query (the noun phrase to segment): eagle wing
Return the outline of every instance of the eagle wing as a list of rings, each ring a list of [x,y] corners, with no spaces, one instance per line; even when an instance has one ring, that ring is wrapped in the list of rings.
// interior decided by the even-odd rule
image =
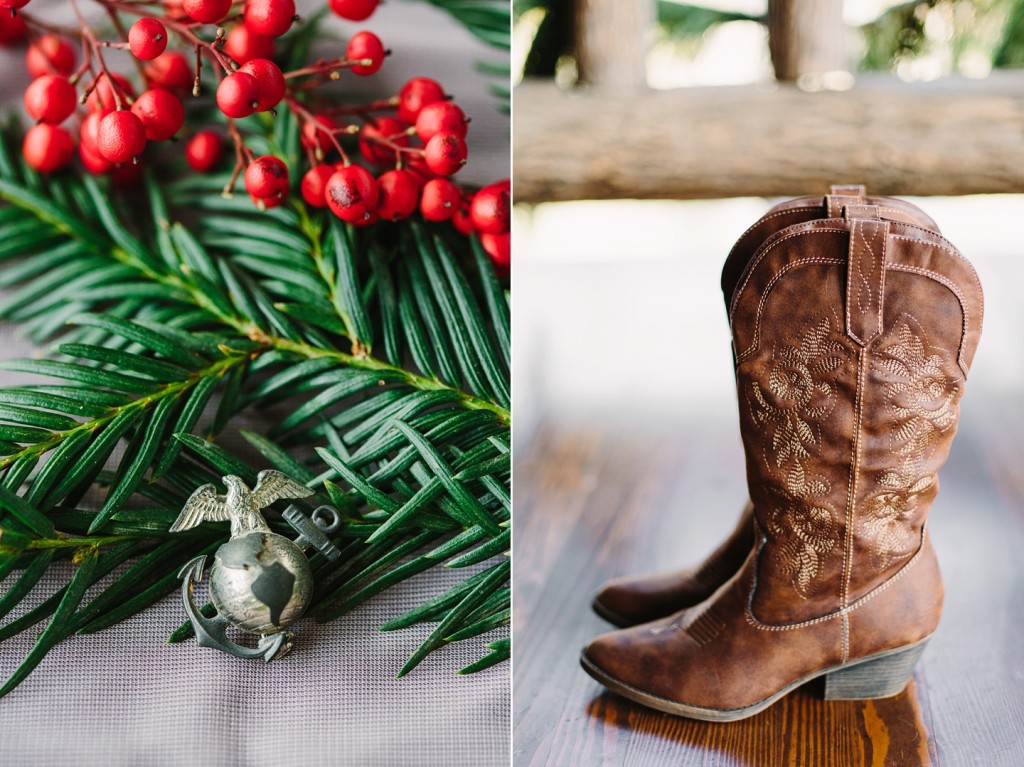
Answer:
[[[193,528],[205,521],[224,521],[230,519],[230,511],[223,497],[218,495],[214,484],[207,484],[198,488],[188,499],[175,523],[169,528],[170,532],[176,532]]]
[[[262,509],[278,500],[288,498],[301,498],[313,495],[315,491],[293,480],[281,472],[274,470],[262,470],[257,477],[257,484],[252,493],[252,501],[256,508]]]

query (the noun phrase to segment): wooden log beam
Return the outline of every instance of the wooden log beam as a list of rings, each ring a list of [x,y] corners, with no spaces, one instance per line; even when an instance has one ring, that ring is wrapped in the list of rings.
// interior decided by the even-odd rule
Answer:
[[[627,98],[584,92],[564,92],[547,83],[525,82],[514,91],[515,198],[519,201],[630,198],[696,198],[799,195],[826,190],[831,183],[865,183],[871,192],[907,195],[949,195],[1024,191],[1024,74],[998,71],[985,80],[952,79],[910,86],[887,76],[862,77],[851,91],[806,93],[785,85],[693,88],[636,93]]]

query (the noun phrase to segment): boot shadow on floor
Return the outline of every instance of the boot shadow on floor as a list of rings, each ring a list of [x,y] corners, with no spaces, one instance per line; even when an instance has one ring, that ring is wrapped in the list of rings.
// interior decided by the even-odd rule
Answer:
[[[705,722],[659,713],[605,691],[591,699],[585,708],[597,738],[605,743],[606,753],[627,754],[636,740],[656,738],[666,741],[666,747],[688,746],[701,751],[705,758],[717,753],[721,758],[707,763],[731,767],[766,767],[796,765],[800,767],[826,767],[856,764],[884,765],[888,767],[926,767],[935,764],[921,712],[915,681],[896,697],[869,701],[823,701],[823,679],[806,684],[768,709],[746,720],[722,723]]]

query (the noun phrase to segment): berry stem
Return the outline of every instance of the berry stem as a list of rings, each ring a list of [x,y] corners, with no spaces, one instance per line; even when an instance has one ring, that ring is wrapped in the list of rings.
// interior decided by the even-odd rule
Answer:
[[[314,115],[291,96],[286,96],[284,100],[287,106],[300,121],[300,126],[308,122],[313,124],[317,132],[326,134],[339,153],[345,166],[351,165],[350,158],[335,135],[335,131],[316,120]],[[341,133],[347,131],[347,129],[341,129]]]
[[[76,0],[72,0],[72,6],[76,15],[80,22],[80,33],[83,44],[84,58],[89,56],[88,50],[95,55],[100,71],[97,75],[90,62],[88,69],[96,76],[83,95],[83,100],[87,98],[98,85],[101,77],[106,77],[115,103],[115,109],[122,110],[127,99],[118,83],[109,72],[102,54],[100,42],[81,14]]]
[[[329,79],[336,80],[340,74],[337,70],[348,68],[355,66],[367,66],[373,63],[372,60],[361,59],[357,60],[352,60],[341,58],[328,61],[320,60],[315,64],[285,73],[284,74],[285,80],[311,75],[330,75]]]
[[[213,43],[208,42],[199,37],[192,29],[202,25],[197,22],[185,23],[163,15],[157,17],[167,29],[174,31],[185,40],[201,49],[209,59],[220,67],[226,76],[235,70],[234,63],[216,47],[222,36],[222,28],[218,27],[218,33]],[[139,16],[150,16],[150,12],[142,6],[152,4],[147,2],[135,2],[108,0],[97,0],[110,9],[121,11]],[[197,79],[199,67],[197,65]],[[157,5],[161,3],[151,3]]]
[[[120,18],[111,6],[104,4],[105,11],[110,18],[115,29],[121,38],[123,42],[117,44],[107,43],[103,44],[109,47],[114,47],[124,49],[129,49],[128,40],[128,33],[123,24]],[[133,62],[142,82],[146,83],[146,75],[141,61],[134,56],[130,56]]]
[[[244,144],[244,138],[238,128],[234,119],[227,117],[228,133],[233,142],[236,155],[236,163],[231,177],[222,192],[222,196],[226,198],[232,197],[238,179],[248,165],[253,159],[253,152]]]

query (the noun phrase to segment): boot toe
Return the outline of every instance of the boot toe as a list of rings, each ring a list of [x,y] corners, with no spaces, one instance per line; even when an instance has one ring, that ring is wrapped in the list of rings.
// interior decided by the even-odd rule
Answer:
[[[604,585],[598,592],[593,601],[593,609],[599,615],[615,625],[623,627],[635,624],[637,620],[634,614],[636,603],[634,591],[624,579],[616,579]]]
[[[611,632],[599,636],[586,645],[582,651],[581,662],[585,670],[598,681],[606,686],[612,686],[616,683],[632,684],[630,669],[629,650],[625,650],[621,632]]]
[[[674,658],[674,652],[666,652],[666,643],[671,644],[671,639],[690,611],[684,610],[675,615],[629,628],[605,633],[595,638],[584,648],[581,659],[584,668],[602,684],[619,683],[642,690],[653,691],[657,688],[657,694],[664,695],[668,692],[660,685],[672,675],[666,673]]]
[[[705,595],[698,595],[692,592],[688,570],[667,573],[625,576],[608,581],[598,592],[593,603],[593,609],[602,617],[620,627],[634,626],[670,616],[681,608],[689,607],[701,601]]]

